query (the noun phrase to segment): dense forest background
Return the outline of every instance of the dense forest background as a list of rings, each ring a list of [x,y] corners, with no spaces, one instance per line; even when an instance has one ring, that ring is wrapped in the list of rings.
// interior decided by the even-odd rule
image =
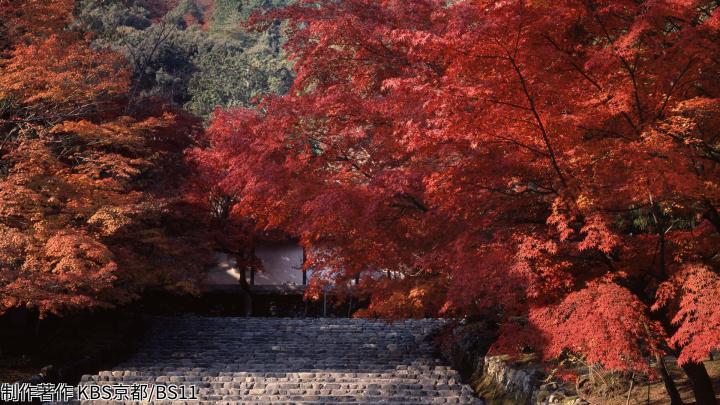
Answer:
[[[95,34],[93,45],[117,50],[126,56],[133,70],[132,97],[138,99],[154,97],[183,108],[206,119],[216,106],[253,106],[263,94],[282,94],[288,90],[293,78],[290,64],[282,46],[281,22],[275,22],[269,29],[257,32],[244,28],[243,23],[252,13],[288,4],[289,0],[188,0],[172,1],[85,0],[78,2],[76,25]]]

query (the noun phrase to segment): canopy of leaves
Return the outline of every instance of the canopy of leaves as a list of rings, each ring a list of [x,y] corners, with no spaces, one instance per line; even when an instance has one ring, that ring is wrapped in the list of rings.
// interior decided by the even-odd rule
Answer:
[[[21,306],[37,309],[41,315],[126,302],[147,288],[162,287],[192,291],[209,253],[199,236],[188,233],[192,218],[176,195],[185,175],[182,152],[191,142],[200,122],[184,113],[152,108],[133,116],[125,116],[131,77],[122,55],[93,47],[80,32],[70,29],[73,2],[38,0],[3,3],[2,14],[8,37],[8,51],[0,60],[0,313],[10,308]]]
[[[570,349],[615,369],[648,370],[648,353],[677,353],[681,362],[699,361],[720,344],[720,334],[709,332],[717,323],[719,257],[720,153],[717,130],[720,119],[720,10],[716,1],[456,1],[307,0],[253,19],[263,29],[278,19],[290,19],[288,48],[298,74],[288,95],[266,99],[260,111],[237,108],[218,112],[207,134],[207,147],[193,152],[194,160],[220,190],[239,199],[235,214],[256,220],[261,228],[280,228],[301,236],[302,243],[315,253],[309,262],[337,283],[362,274],[364,286],[378,289],[367,315],[486,314],[502,322],[504,332],[495,348],[519,350],[529,341],[547,359]],[[444,297],[439,304],[418,305],[417,297]],[[393,277],[377,279],[388,270]]]

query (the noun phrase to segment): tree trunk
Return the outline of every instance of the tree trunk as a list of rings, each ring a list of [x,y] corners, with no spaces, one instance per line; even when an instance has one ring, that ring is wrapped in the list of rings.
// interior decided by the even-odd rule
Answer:
[[[703,363],[687,363],[682,366],[691,383],[697,405],[717,405],[717,402],[712,382]]]
[[[243,309],[245,317],[252,317],[252,297],[250,291],[250,287],[247,281],[246,267],[245,267],[244,263],[239,260],[235,260],[240,269],[240,281],[241,292],[243,299]]]
[[[665,365],[662,355],[656,353],[655,357],[658,371],[661,376],[672,405],[682,405],[683,403],[676,386]],[[665,263],[665,235],[658,221],[658,217],[655,213],[656,206],[653,202],[652,197],[650,197],[652,212],[658,238],[658,249],[659,263],[658,270],[660,279],[663,280],[667,278]],[[661,321],[664,328],[669,332],[673,328],[666,313],[663,312]],[[646,332],[650,333],[647,325],[645,325]],[[673,333],[668,333],[669,337]]]
[[[661,376],[667,392],[669,396],[671,405],[684,405],[682,400],[675,384],[666,367],[661,355],[657,354],[656,357],[656,364],[657,369]]]
[[[243,297],[244,301],[243,305],[244,309],[244,316],[247,317],[252,317],[253,313],[252,297],[250,293],[250,292],[243,290]]]
[[[714,225],[716,229],[720,232],[720,214],[711,202],[707,199],[705,199],[704,202],[706,206],[706,210],[704,213],[704,217],[710,221]]]

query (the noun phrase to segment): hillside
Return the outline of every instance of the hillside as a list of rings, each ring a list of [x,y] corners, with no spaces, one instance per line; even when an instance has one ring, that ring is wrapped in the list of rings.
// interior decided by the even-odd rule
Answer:
[[[218,106],[252,106],[258,97],[268,93],[285,93],[292,81],[291,67],[282,48],[281,23],[264,32],[249,32],[242,24],[253,12],[286,4],[288,0],[223,0],[219,1],[205,0],[154,1],[144,0],[84,0],[77,5],[78,23],[81,27],[94,33],[96,46],[109,46],[124,53],[133,68],[133,93],[136,103],[146,98],[160,98],[175,106],[183,106],[193,113],[206,117]]]

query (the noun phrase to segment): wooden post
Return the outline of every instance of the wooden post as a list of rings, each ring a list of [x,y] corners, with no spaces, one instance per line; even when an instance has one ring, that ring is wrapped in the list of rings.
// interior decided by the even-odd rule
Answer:
[[[323,288],[323,317],[327,317],[327,293],[329,289],[329,285],[325,285]]]
[[[349,296],[348,303],[348,318],[350,318],[352,314],[353,298],[352,291]]]
[[[326,317],[327,315],[327,297],[326,290],[324,290],[323,295],[323,317]]]
[[[236,266],[238,266],[240,271],[240,287],[241,293],[243,297],[243,304],[244,316],[248,317],[252,316],[252,297],[250,292],[250,288],[247,281],[247,269],[245,266],[241,266],[240,263],[245,261],[236,260]],[[251,275],[251,283],[252,281],[252,273]]]
[[[304,247],[303,246],[302,268],[303,266],[302,275],[302,282],[304,286],[307,285],[307,272],[305,268],[306,258],[306,252]]]

